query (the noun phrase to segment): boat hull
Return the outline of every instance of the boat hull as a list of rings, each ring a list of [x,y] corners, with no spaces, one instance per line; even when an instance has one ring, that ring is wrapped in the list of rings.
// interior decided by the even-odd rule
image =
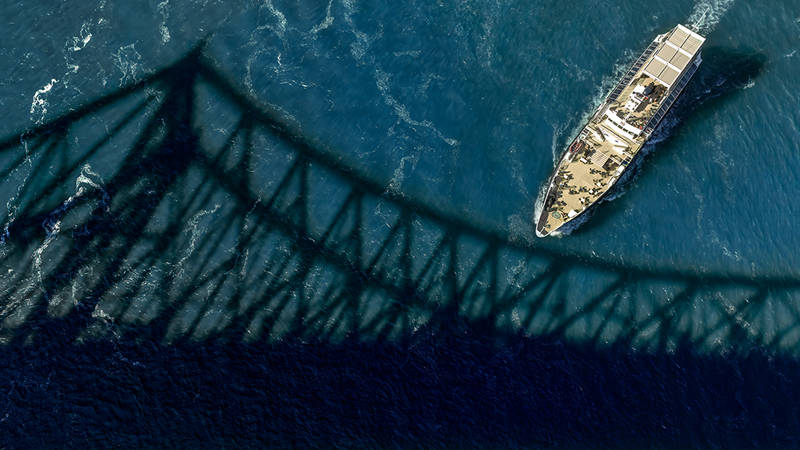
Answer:
[[[702,61],[700,49],[705,39],[679,24],[668,33],[657,36],[631,66],[562,154],[556,168],[548,179],[543,202],[535,222],[536,236],[541,237],[559,233],[565,225],[584,215],[606,196],[609,191],[630,167],[692,77]]]

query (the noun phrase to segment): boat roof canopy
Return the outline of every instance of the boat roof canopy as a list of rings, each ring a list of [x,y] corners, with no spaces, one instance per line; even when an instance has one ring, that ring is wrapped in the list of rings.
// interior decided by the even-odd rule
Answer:
[[[706,39],[681,24],[669,32],[668,36],[662,43],[659,48],[650,59],[643,71],[668,87],[672,85],[697,53]]]

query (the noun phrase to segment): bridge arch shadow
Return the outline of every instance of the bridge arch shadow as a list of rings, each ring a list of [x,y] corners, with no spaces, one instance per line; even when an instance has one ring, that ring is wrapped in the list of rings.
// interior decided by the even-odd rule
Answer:
[[[800,333],[797,319],[800,281],[792,277],[755,277],[674,270],[649,271],[579,254],[563,254],[533,242],[520,242],[409,198],[347,164],[342,156],[304,134],[279,114],[238,91],[203,54],[201,45],[175,64],[60,117],[0,142],[4,165],[2,187],[9,199],[1,248],[3,339],[25,343],[48,334],[70,342],[110,331],[134,333],[144,325],[161,340],[212,339],[255,341],[293,337],[335,340],[355,336],[376,340],[395,339],[425,327],[442,327],[457,318],[504,333],[559,337],[601,345],[620,344],[650,351],[667,351],[683,341],[700,350],[748,351],[754,347],[795,354]]]

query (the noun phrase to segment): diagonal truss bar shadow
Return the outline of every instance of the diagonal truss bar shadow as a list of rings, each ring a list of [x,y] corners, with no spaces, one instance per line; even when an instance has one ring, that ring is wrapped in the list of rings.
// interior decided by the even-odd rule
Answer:
[[[0,246],[0,319],[5,343],[26,343],[47,339],[74,341],[108,334],[145,333],[170,341],[185,339],[260,340],[299,338],[334,340],[354,337],[381,340],[398,338],[423,328],[451,327],[460,320],[488,327],[498,333],[552,335],[597,344],[619,344],[660,352],[685,343],[702,350],[725,349],[744,351],[755,346],[795,354],[800,340],[800,280],[794,277],[754,277],[722,273],[702,274],[687,270],[650,270],[585,255],[561,253],[543,246],[518,241],[385,188],[386,184],[362,172],[271,109],[241,93],[204,55],[201,46],[173,65],[46,123],[0,141],[1,192],[7,203]]]

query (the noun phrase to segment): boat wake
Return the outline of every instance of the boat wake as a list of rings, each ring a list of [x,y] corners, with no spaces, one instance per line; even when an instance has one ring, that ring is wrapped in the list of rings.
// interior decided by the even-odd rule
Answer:
[[[707,35],[713,31],[724,15],[733,4],[735,0],[704,0],[696,4],[687,20],[688,26],[694,31],[702,35]]]
[[[534,214],[533,218],[534,222],[534,229],[536,226],[536,222],[540,216],[543,209],[548,186],[549,178],[540,186],[534,208]]]

